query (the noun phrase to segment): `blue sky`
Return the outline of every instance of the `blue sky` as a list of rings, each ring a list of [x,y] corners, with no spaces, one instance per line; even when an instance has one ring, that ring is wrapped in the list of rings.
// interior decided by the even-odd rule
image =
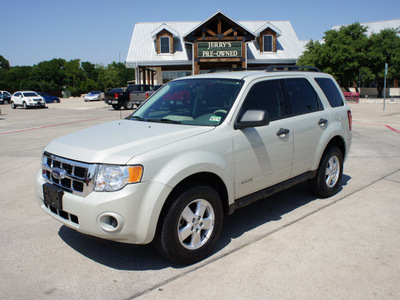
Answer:
[[[0,22],[0,53],[10,62],[11,66],[22,65],[33,65],[45,60],[56,58],[73,59],[106,65],[114,61],[125,61],[135,22],[172,21],[203,21],[220,10],[233,19],[239,21],[290,21],[300,40],[320,40],[326,31],[337,25],[387,20],[400,18],[400,0],[337,0],[333,1],[313,0],[250,1],[236,0],[165,1],[155,0],[150,1],[116,0],[55,0],[0,0],[1,17]]]

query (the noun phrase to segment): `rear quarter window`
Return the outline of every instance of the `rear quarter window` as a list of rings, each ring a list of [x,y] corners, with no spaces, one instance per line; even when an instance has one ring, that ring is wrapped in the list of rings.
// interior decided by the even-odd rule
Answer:
[[[332,107],[337,107],[342,106],[344,105],[343,100],[341,93],[338,89],[334,82],[329,78],[315,78],[315,80],[322,90],[323,91],[331,106]]]

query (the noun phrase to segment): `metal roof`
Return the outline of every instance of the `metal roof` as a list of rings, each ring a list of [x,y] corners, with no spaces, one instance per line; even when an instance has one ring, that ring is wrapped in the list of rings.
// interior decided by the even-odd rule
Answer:
[[[373,33],[379,33],[381,30],[391,28],[395,28],[400,35],[400,19],[391,19],[393,20],[378,21],[374,22],[370,22],[360,23],[360,25],[368,27],[367,28],[367,34],[368,36],[372,34]],[[331,28],[335,30],[341,29],[339,28],[343,26],[348,26],[346,25],[338,25]]]
[[[128,67],[147,66],[178,65],[192,65],[192,45],[184,41],[184,36],[202,25],[206,21],[194,21],[192,22],[141,22],[135,24],[127,56],[126,63]],[[273,64],[278,63],[295,63],[304,50],[304,47],[307,41],[300,41],[289,21],[235,21],[228,17],[231,20],[247,30],[255,36],[260,33],[260,28],[265,28],[269,27],[277,32],[277,52],[260,52],[258,44],[254,41],[248,42],[247,53],[247,58],[248,64],[263,63]],[[162,28],[169,28],[173,30],[174,38],[174,54],[157,54],[156,47],[156,42],[153,37],[155,33]]]

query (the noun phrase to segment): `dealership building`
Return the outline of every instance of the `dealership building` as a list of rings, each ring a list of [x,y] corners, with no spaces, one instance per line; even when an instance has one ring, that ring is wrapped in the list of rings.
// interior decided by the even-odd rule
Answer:
[[[295,65],[307,41],[300,41],[289,21],[236,21],[219,10],[206,20],[198,22],[156,22],[136,23],[134,28],[126,62],[127,67],[136,69],[136,83],[155,84],[162,84],[176,78],[194,74],[201,74],[216,68],[247,68],[281,64]]]

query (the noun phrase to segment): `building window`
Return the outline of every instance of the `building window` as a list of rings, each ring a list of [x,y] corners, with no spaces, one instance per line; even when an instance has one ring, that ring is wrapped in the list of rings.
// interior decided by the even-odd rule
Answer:
[[[273,52],[273,36],[271,35],[264,35],[263,38],[263,51],[266,52]]]
[[[160,37],[160,53],[170,53],[170,38],[168,37]]]
[[[190,71],[163,71],[162,74],[163,80],[163,84],[164,84],[174,79],[178,78],[192,75],[192,72]]]

